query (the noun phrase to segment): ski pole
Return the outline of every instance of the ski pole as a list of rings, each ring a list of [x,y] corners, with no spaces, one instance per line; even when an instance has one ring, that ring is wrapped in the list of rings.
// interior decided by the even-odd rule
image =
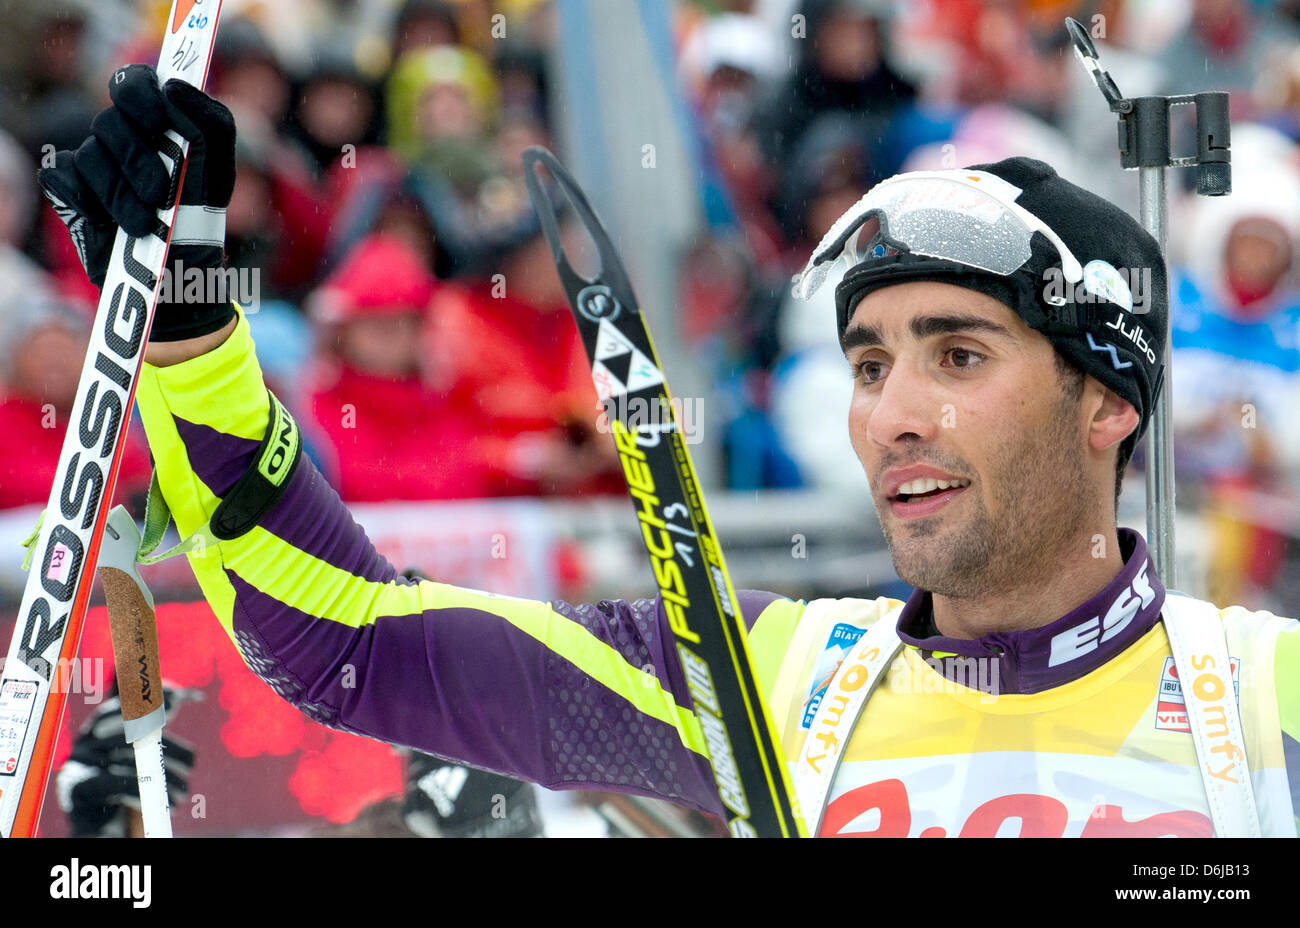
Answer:
[[[36,833],[58,729],[66,706],[66,692],[53,684],[56,669],[75,659],[109,509],[118,474],[140,370],[157,301],[183,177],[187,143],[178,133],[167,131],[161,156],[171,179],[170,207],[158,213],[158,230],[140,239],[117,230],[73,407],[0,682],[0,836],[32,836]],[[173,0],[157,68],[159,80],[180,79],[202,89],[210,62],[222,0]]]
[[[153,596],[139,574],[136,559],[141,536],[127,509],[119,505],[110,512],[106,525],[98,572],[106,597],[125,739],[134,749],[145,838],[172,837],[162,742],[161,737],[166,718],[163,685],[160,674],[156,620]]]
[[[1122,168],[1139,170],[1140,221],[1157,242],[1163,256],[1166,250],[1167,216],[1166,169],[1173,167],[1196,166],[1196,194],[1219,197],[1231,193],[1230,134],[1228,92],[1208,92],[1186,95],[1156,95],[1125,99],[1109,74],[1100,65],[1097,49],[1083,25],[1071,17],[1065,20],[1076,54],[1103,94],[1111,111],[1119,117],[1119,146]],[[1146,481],[1146,517],[1149,548],[1158,573],[1167,588],[1176,588],[1175,535],[1175,485],[1171,425],[1170,345],[1169,325],[1166,321],[1163,356],[1164,389],[1157,391],[1147,446]],[[1172,157],[1170,111],[1173,106],[1193,104],[1196,109],[1197,156],[1178,158]]]

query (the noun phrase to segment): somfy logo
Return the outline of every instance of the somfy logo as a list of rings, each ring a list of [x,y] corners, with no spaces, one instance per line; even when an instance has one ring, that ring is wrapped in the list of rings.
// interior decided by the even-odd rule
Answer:
[[[151,865],[104,865],[82,864],[74,856],[68,865],[57,865],[51,869],[50,897],[54,899],[130,899],[134,908],[148,908],[151,903]]]

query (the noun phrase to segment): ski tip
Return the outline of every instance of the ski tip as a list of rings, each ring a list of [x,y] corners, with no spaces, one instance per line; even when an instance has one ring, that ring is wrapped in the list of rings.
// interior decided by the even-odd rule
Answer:
[[[528,185],[531,193],[535,181],[540,183],[541,179],[537,172],[537,165],[543,165],[566,194],[571,196],[571,191],[581,189],[568,171],[556,156],[548,149],[542,146],[534,145],[524,149],[522,159]]]
[[[544,182],[536,167],[543,164],[565,197],[581,212],[589,212],[590,208],[581,187],[556,156],[545,147],[533,145],[525,149],[522,156],[526,183],[535,208],[541,215],[543,203],[547,206],[549,213],[553,216],[557,215],[557,209],[543,186]]]
[[[574,283],[601,284],[609,288],[627,308],[636,307],[630,280],[614,245],[583,189],[552,152],[542,146],[529,146],[523,153],[526,186],[559,271],[567,286]],[[576,271],[566,255],[559,227],[560,212],[537,171],[537,164],[545,165],[572,211],[570,215],[580,223],[590,239],[598,260],[598,266],[593,276],[583,276]]]
[[[556,206],[537,172],[537,165],[544,165],[563,189],[567,186],[564,181],[571,181],[555,156],[547,149],[541,146],[529,146],[522,154],[526,187],[535,212],[556,263],[562,267],[567,265],[567,259],[564,253],[559,231]]]
[[[545,164],[550,168],[558,168],[562,173],[563,169],[555,155],[549,149],[539,145],[531,145],[525,149],[522,156],[525,166],[530,168],[534,164],[539,162]]]

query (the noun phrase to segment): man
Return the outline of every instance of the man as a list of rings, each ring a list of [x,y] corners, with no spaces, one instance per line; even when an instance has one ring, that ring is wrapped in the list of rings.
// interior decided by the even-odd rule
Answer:
[[[770,593],[739,593],[759,678],[799,783],[810,749],[836,752],[843,764],[802,809],[817,835],[1120,835],[1295,834],[1285,755],[1300,732],[1294,663],[1300,659],[1300,623],[1235,608],[1222,611],[1165,593],[1137,533],[1115,529],[1115,484],[1160,390],[1165,268],[1156,244],[1125,214],[1032,161],[1015,159],[978,169],[886,181],[832,227],[798,284],[808,296],[847,249],[850,269],[837,289],[838,326],[857,381],[849,424],[901,577],[920,588],[910,600],[792,602]],[[575,605],[513,599],[432,582],[400,582],[308,461],[299,460],[272,508],[250,529],[190,560],[210,604],[250,666],[291,703],[321,722],[556,788],[594,788],[652,795],[715,814],[722,808],[664,613],[656,599]],[[246,323],[231,304],[160,306],[138,396],[164,494],[182,533],[198,531],[214,516],[248,509],[234,487],[285,420],[262,385]],[[150,69],[133,65],[110,84],[115,107],[99,117],[93,139],[40,177],[91,256],[118,221],[132,234],[147,234],[167,191],[149,176],[151,140],[169,123],[194,141],[185,196],[218,210],[228,197],[233,123],[224,107],[182,84],[159,89]],[[881,643],[866,660],[893,659],[869,690],[853,661],[835,662],[859,640]],[[858,719],[823,694],[875,690]],[[220,260],[215,236],[196,260]]]

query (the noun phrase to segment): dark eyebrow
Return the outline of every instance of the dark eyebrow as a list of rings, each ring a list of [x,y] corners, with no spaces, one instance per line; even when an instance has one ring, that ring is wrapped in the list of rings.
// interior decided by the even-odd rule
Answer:
[[[841,338],[842,351],[846,354],[851,350],[858,347],[872,347],[882,344],[883,340],[878,326],[872,325],[854,324],[849,327]]]
[[[937,335],[968,331],[981,331],[1009,338],[1013,335],[1005,326],[980,316],[958,313],[915,317],[909,327],[913,336],[919,340]],[[842,349],[846,354],[856,347],[872,347],[884,344],[879,326],[856,324],[849,327],[841,340]]]

